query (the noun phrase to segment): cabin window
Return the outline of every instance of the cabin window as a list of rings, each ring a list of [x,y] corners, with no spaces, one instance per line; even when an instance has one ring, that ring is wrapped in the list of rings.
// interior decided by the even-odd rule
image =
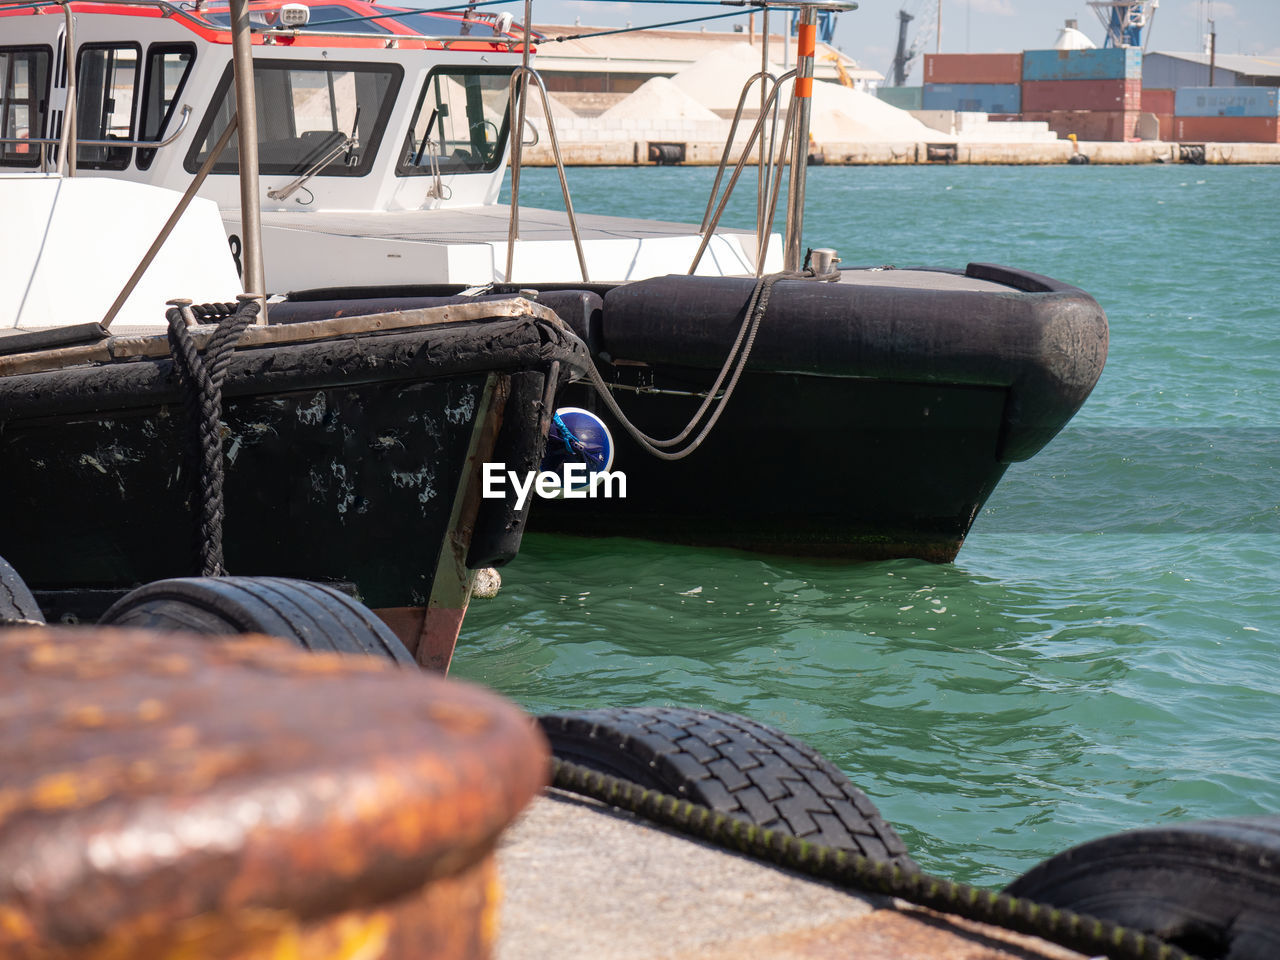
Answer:
[[[190,74],[195,58],[195,47],[191,44],[152,44],[147,51],[145,76],[143,90],[139,140],[160,140],[169,128],[169,122],[180,106],[178,99]],[[148,169],[156,153],[155,149],[138,149],[136,164],[139,169]]]
[[[51,49],[47,47],[0,47],[0,139],[0,164],[8,166],[35,166],[40,162],[41,152],[39,145],[21,142],[29,138],[43,138],[47,109],[51,59]]]
[[[254,61],[254,77],[259,147],[259,171],[263,174],[298,175],[314,170],[321,176],[362,176],[369,173],[403,74],[398,64],[332,63],[305,61]],[[197,171],[235,113],[235,98],[229,65],[185,161],[188,172]],[[238,143],[233,136],[213,173],[238,173]]]
[[[78,140],[133,140],[136,93],[141,52],[138,44],[87,44],[80,49],[76,71],[76,133]],[[77,146],[77,165],[87,169],[123,170],[130,161],[132,149],[125,147]]]
[[[512,71],[508,68],[471,68],[451,66],[434,69],[428,76],[419,98],[411,128],[397,163],[397,173],[403,176],[430,175],[435,163],[442,174],[495,171],[502,162],[508,131],[509,88]]]

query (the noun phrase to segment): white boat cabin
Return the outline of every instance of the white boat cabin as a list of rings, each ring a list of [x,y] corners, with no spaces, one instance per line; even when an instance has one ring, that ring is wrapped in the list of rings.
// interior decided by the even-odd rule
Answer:
[[[269,0],[251,6],[264,255],[268,293],[335,285],[576,281],[583,279],[565,213],[521,208],[512,277],[506,277],[509,206],[498,203],[510,150],[510,78],[523,59],[523,35],[510,32],[510,15],[428,13],[350,0],[308,6]],[[71,3],[74,20],[76,119],[75,175],[137,181],[181,191],[188,185],[235,112],[229,8],[226,3],[171,4],[160,0],[128,0],[122,3]],[[67,97],[62,8],[55,3],[0,9],[0,172],[53,170]],[[701,241],[695,226],[596,216],[577,217],[591,281],[618,281],[687,270]],[[242,249],[236,141],[233,137],[200,192],[220,209],[233,254]],[[755,274],[754,233],[718,231],[700,262],[699,274]],[[781,244],[771,237],[765,268],[777,269]],[[536,90],[526,109],[542,110]]]

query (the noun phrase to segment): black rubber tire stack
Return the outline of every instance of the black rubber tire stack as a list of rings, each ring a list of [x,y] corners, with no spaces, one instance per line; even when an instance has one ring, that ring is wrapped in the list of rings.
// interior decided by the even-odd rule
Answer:
[[[763,827],[780,830],[793,836],[918,870],[894,828],[882,818],[872,801],[829,761],[801,741],[758,722],[732,714],[684,708],[635,707],[563,712],[539,717],[540,724],[558,758],[698,803]]]
[[[1259,816],[1233,819],[1199,821],[1125,832],[1082,844],[1042,862],[1007,887],[1006,893],[1070,909],[1150,933],[1206,960],[1274,960],[1280,956],[1280,816]]]
[[[44,617],[34,597],[14,568],[0,556],[0,627],[33,623],[44,623]]]
[[[194,577],[156,581],[130,592],[107,610],[98,624],[219,635],[257,633],[284,638],[308,650],[381,657],[406,666],[417,666],[414,658],[387,626],[367,608],[344,593],[319,583],[272,577]]]

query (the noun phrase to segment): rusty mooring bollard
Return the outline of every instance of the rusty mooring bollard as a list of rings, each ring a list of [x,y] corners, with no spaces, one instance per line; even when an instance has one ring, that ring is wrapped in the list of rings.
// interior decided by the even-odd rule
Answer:
[[[497,876],[492,854],[497,835],[544,784],[549,761],[542,737],[517,709],[485,691],[370,660],[308,653],[260,636],[217,639],[121,630],[28,628],[0,632],[0,956],[14,960],[299,960],[488,957],[496,927]]]

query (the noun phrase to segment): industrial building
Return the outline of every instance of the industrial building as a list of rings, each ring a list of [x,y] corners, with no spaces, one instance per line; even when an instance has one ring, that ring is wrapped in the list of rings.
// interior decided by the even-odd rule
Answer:
[[[547,87],[557,100],[583,117],[601,113],[655,77],[668,78],[719,51],[746,44],[759,48],[766,40],[756,29],[757,20],[754,16],[734,32],[702,30],[644,30],[595,36],[611,28],[574,25],[535,25],[535,30],[543,36],[538,42],[537,67]],[[817,43],[814,72],[815,79],[834,81],[864,92],[872,92],[884,78],[880,72],[861,68],[854,60],[827,43]],[[772,30],[768,40],[770,60],[781,67],[794,67],[794,39]],[[772,26],[780,25],[777,15]]]

